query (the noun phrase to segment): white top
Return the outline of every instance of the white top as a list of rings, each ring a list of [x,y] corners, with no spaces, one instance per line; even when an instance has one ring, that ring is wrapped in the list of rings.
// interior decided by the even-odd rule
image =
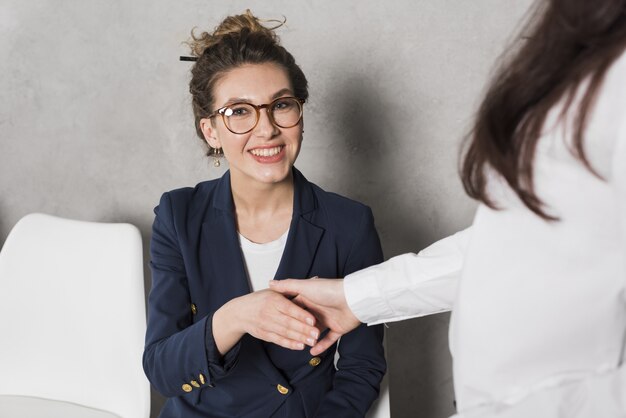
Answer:
[[[281,237],[274,241],[261,244],[252,242],[239,233],[240,244],[242,251],[244,262],[250,283],[251,290],[256,291],[268,288],[269,280],[274,279],[279,266],[286,243],[289,230],[287,230]]]
[[[569,151],[571,115],[558,123],[558,105],[548,116],[535,158],[535,181],[537,195],[547,204],[547,210],[560,218],[560,222],[546,222],[527,209],[504,183],[496,178],[489,182],[489,192],[504,209],[498,212],[480,204],[471,228],[439,241],[417,254],[405,254],[346,277],[344,284],[348,304],[360,320],[371,324],[420,316],[452,309],[450,340],[459,417],[541,418],[562,417],[626,417],[626,368],[623,364],[626,335],[626,53],[613,66],[607,75],[585,134],[585,149],[592,165],[607,181],[597,178]]]

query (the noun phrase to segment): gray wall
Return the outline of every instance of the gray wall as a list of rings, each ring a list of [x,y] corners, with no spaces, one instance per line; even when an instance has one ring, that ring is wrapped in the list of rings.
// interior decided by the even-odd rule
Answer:
[[[530,0],[478,0],[312,1],[296,0],[252,1],[76,0],[0,0],[0,245],[17,219],[30,212],[44,212],[77,219],[135,223],[141,230],[147,247],[153,208],[163,191],[217,177],[224,172],[209,165],[193,129],[187,87],[189,64],[177,60],[188,52],[183,44],[192,28],[212,29],[224,16],[251,8],[258,16],[272,18],[287,16],[287,27],[279,31],[285,46],[292,52],[309,78],[311,97],[305,108],[305,141],[297,165],[309,179],[325,188],[362,201],[372,206],[387,258],[408,251],[417,251],[433,241],[470,224],[475,206],[463,193],[456,171],[459,142],[467,129],[494,62],[530,4]],[[444,417],[453,412],[451,366],[447,343],[448,314],[389,325],[388,335],[392,412],[394,417]],[[153,416],[163,400],[155,396]]]

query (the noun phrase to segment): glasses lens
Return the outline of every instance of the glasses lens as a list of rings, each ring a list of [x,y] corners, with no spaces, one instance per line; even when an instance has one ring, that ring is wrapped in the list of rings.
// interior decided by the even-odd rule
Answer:
[[[272,102],[271,109],[272,117],[277,126],[284,128],[289,128],[298,124],[302,115],[301,104],[297,99],[291,98],[280,98]]]
[[[236,104],[230,107],[226,108],[223,114],[227,126],[232,132],[239,133],[244,133],[250,130],[255,126],[257,119],[256,109],[248,104],[243,103],[239,104]]]

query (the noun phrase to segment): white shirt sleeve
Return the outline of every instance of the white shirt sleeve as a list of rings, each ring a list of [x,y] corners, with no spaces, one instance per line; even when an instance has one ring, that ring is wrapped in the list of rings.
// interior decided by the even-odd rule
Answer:
[[[456,295],[457,287],[471,233],[471,227],[434,243],[417,254],[409,253],[394,257],[385,262],[348,275],[344,280],[344,290],[349,307],[360,321],[372,325],[384,322],[398,321],[451,310]]]

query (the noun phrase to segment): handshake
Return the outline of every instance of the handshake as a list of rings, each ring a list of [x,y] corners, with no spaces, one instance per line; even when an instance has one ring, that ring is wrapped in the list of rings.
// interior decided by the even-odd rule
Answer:
[[[288,299],[283,298],[282,306],[276,309],[283,313],[283,328],[278,331],[284,339],[276,342],[280,345],[289,348],[304,348],[304,344],[311,346],[310,354],[315,356],[325,351],[331,346],[343,335],[359,326],[361,322],[352,312],[347,303],[344,291],[342,279],[322,279],[316,277],[306,280],[287,279],[283,280],[270,280],[269,289],[289,297]],[[311,340],[310,335],[321,335],[324,330],[329,331],[321,340]]]

